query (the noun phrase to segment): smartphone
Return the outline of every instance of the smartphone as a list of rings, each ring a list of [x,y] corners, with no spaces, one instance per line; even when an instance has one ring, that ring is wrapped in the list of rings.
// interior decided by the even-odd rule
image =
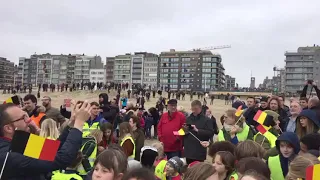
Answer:
[[[187,124],[185,125],[189,128],[187,129],[192,129],[194,128],[190,125],[192,124]]]

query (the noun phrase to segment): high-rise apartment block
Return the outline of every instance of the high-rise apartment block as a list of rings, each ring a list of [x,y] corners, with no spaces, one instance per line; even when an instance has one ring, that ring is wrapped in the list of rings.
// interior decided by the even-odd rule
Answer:
[[[293,52],[288,52],[290,51],[285,52],[286,59],[285,60],[286,65],[285,66],[285,73],[286,77],[285,82],[285,91],[293,93],[297,93],[297,91],[302,90],[303,87],[306,80],[314,80],[315,82],[319,82],[320,78],[320,47],[315,45],[311,47],[299,47],[297,51]]]
[[[0,57],[0,86],[12,86],[14,83],[14,63],[6,59],[7,58]]]
[[[221,59],[220,55],[213,54],[209,51],[193,50],[195,51],[176,51],[172,49],[166,52],[161,52],[160,57],[159,73],[160,85],[161,87],[173,90],[183,89],[187,90],[198,91],[207,91],[217,89],[224,86],[225,82],[225,77],[224,70]]]
[[[235,78],[229,75],[226,75],[225,78],[225,89],[230,90],[231,90],[236,87]]]
[[[106,81],[109,82],[113,82],[114,78],[114,69],[115,57],[107,57],[106,59],[106,63],[105,67],[106,71]]]
[[[131,82],[131,61],[132,55],[130,54],[127,54],[123,55],[119,55],[115,57],[114,62],[114,67],[113,74],[114,78],[113,79],[115,83],[127,83]]]

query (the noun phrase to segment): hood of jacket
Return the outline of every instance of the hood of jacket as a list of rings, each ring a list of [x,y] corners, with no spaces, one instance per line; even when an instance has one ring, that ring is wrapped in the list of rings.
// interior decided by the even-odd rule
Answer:
[[[320,127],[320,123],[318,119],[317,120],[317,115],[315,111],[316,110],[306,109],[304,111],[303,109],[297,118],[298,121],[302,116],[308,118],[310,120],[319,127]]]
[[[109,104],[108,98],[108,94],[104,93],[100,93],[102,94],[99,94],[99,98],[103,98],[103,100],[101,103],[99,100],[100,105],[104,105],[104,106],[108,104]]]
[[[294,149],[294,153],[297,154],[300,152],[300,142],[298,137],[295,133],[291,132],[285,132],[279,136],[276,141],[276,147],[279,152],[280,152],[280,141],[285,141],[291,144]]]

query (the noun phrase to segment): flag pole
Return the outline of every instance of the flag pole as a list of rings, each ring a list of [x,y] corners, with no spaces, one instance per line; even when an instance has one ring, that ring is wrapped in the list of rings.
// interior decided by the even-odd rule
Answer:
[[[8,151],[5,158],[2,168],[0,174],[0,180],[2,179],[3,171],[4,173],[4,168],[5,168],[8,157],[8,156],[10,152],[11,151]]]
[[[202,141],[193,134],[194,133],[189,132],[192,136],[200,142]]]

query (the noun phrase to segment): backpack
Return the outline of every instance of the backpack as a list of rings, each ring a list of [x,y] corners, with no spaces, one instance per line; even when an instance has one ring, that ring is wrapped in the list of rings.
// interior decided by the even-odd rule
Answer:
[[[84,137],[82,140],[81,153],[82,151],[83,156],[82,165],[86,172],[90,171],[92,168],[90,162],[89,164],[89,159],[88,159],[93,152],[97,145],[97,144],[94,137]]]

